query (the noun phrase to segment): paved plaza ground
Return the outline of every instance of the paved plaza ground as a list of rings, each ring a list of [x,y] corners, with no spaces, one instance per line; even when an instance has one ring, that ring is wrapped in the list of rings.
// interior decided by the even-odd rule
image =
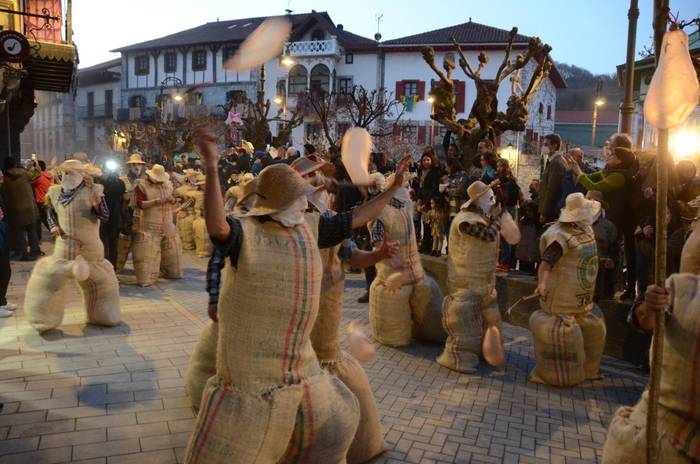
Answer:
[[[95,464],[165,464],[181,462],[195,416],[183,387],[186,368],[199,332],[207,321],[204,277],[206,261],[187,254],[184,280],[162,282],[147,290],[128,284],[135,280],[129,275],[122,278],[122,322],[117,328],[86,327],[77,289],[71,292],[69,308],[60,329],[41,336],[30,328],[20,305],[15,317],[0,320],[0,400],[5,404],[0,417],[0,464],[33,464],[75,462]],[[630,365],[605,357],[603,363],[604,379],[566,390],[528,383],[527,376],[535,361],[529,331],[506,324],[507,361],[504,369],[483,368],[475,375],[459,375],[434,363],[441,347],[417,343],[406,349],[379,348],[375,360],[365,366],[378,403],[389,451],[373,462],[378,463],[598,463],[610,418],[620,404],[635,404],[647,379]],[[344,321],[367,318],[368,306],[354,302],[362,294],[364,281],[352,274],[346,283]],[[13,263],[14,274],[7,300],[21,304],[32,263]]]

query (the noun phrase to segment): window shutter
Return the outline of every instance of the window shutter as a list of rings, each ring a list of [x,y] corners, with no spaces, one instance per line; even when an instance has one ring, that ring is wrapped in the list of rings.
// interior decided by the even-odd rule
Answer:
[[[401,133],[401,127],[398,125],[400,124],[395,124],[393,128],[393,136],[396,137],[400,137]]]
[[[398,100],[403,96],[403,81],[397,81],[396,84],[395,99]]]
[[[465,113],[465,96],[466,98],[465,91],[466,93],[465,86],[465,81],[456,80],[454,81],[456,96],[456,103],[455,105],[456,113]]]
[[[421,101],[425,99],[425,82],[423,81],[418,81],[417,84],[417,96],[418,101]]]
[[[418,129],[418,142],[416,142],[420,145],[425,144],[426,136],[426,130],[425,126],[420,126]]]

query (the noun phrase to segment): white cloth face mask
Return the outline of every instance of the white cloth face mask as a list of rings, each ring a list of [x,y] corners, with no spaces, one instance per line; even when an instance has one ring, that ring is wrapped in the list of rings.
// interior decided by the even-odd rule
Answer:
[[[66,191],[72,190],[79,186],[82,181],[83,181],[83,177],[79,173],[75,172],[65,172],[63,175],[61,184],[62,188]]]
[[[496,204],[496,200],[493,191],[490,189],[476,201],[477,206],[482,212],[486,214],[490,212],[492,207]]]
[[[321,214],[325,214],[329,209],[330,197],[327,191],[323,189],[319,189],[311,193],[307,196],[309,201]]]
[[[293,202],[287,209],[270,215],[271,218],[280,223],[286,227],[293,227],[302,224],[304,221],[304,213],[308,204],[307,196],[302,196]]]

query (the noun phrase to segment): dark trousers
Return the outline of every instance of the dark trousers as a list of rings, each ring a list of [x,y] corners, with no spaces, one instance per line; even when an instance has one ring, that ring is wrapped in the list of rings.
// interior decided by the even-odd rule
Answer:
[[[115,227],[105,224],[100,224],[100,237],[104,247],[105,258],[116,268],[117,256],[117,251],[119,236],[119,230]]]
[[[432,237],[430,231],[430,223],[423,221],[422,224],[423,225],[421,242],[420,245],[420,253],[429,253],[432,249],[432,243],[433,245]]]
[[[39,217],[36,224],[37,236],[40,242],[43,234],[42,227],[42,223],[49,231],[49,227],[47,219],[47,210],[45,204],[41,203],[37,203],[38,213],[39,211]]]
[[[39,237],[38,239],[36,224],[30,224],[25,226],[20,226],[18,232],[18,247],[21,254],[26,256],[27,252],[27,247],[29,247],[29,253],[33,255],[39,255],[41,251],[39,247]]]
[[[627,275],[626,276],[626,290],[634,292],[636,283],[636,250],[634,233],[634,229],[630,227],[626,227],[623,231],[622,235],[624,243],[624,255]]]
[[[10,249],[6,244],[0,252],[0,306],[6,305],[7,303],[6,297],[7,291],[11,276],[10,255]]]

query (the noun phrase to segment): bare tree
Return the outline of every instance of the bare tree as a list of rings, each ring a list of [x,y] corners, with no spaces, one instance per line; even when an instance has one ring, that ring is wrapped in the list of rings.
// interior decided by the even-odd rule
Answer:
[[[525,55],[518,54],[513,63],[510,57],[518,28],[514,28],[510,31],[504,57],[494,79],[482,78],[482,73],[489,60],[487,53],[481,52],[478,57],[478,67],[474,70],[467,59],[458,42],[451,36],[451,40],[459,57],[458,64],[465,75],[475,83],[477,92],[475,101],[467,119],[456,120],[454,83],[452,79],[452,74],[456,67],[454,62],[445,57],[441,70],[435,63],[435,50],[431,47],[424,47],[421,52],[425,61],[440,79],[440,83],[431,91],[435,100],[433,118],[458,136],[466,153],[474,153],[479,140],[487,138],[495,142],[497,136],[508,130],[523,131],[528,119],[528,105],[543,83],[548,77],[552,64],[549,54],[551,47],[537,38],[530,39]],[[507,108],[505,113],[498,111],[497,93],[502,81],[512,75],[511,95],[507,102]],[[532,61],[537,64],[526,88],[521,87],[521,71]]]

